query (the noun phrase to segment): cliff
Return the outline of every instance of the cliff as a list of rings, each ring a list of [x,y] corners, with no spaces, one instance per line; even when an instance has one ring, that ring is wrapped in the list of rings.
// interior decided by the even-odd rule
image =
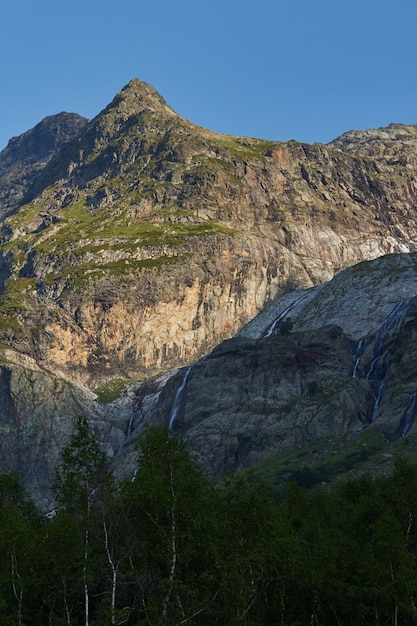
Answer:
[[[142,411],[133,440],[140,435],[145,424],[170,423],[174,431],[184,435],[210,475],[215,477],[268,462],[275,462],[284,477],[288,477],[290,470],[312,464],[331,465],[335,454],[342,449],[347,457],[355,449],[364,447],[375,467],[362,467],[362,471],[373,472],[392,463],[395,454],[410,454],[414,461],[417,457],[415,437],[417,408],[416,328],[417,320],[417,259],[414,255],[391,255],[347,269],[328,283],[308,290],[293,292],[277,299],[233,338],[222,343],[204,358],[174,374],[162,387],[155,403]],[[329,473],[331,478],[357,468],[353,462]],[[126,465],[132,442],[130,438],[118,454]],[[369,439],[374,443],[368,451]]]

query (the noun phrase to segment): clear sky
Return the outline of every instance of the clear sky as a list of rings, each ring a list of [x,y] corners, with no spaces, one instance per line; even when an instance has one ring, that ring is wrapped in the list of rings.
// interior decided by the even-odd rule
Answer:
[[[384,126],[392,122],[417,124],[417,0],[124,0],[0,0],[0,151],[10,138],[31,128],[46,116],[63,111],[75,112],[90,118],[100,112],[130,79],[136,77],[152,84],[178,113],[195,123],[218,132],[284,141],[290,139],[309,142],[327,142],[346,131]]]

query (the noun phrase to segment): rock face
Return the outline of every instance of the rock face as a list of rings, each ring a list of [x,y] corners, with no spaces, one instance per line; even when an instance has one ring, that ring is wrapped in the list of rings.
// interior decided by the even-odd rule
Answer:
[[[210,476],[217,478],[228,472],[248,468],[291,450],[302,450],[309,446],[328,447],[333,440],[347,440],[370,431],[380,431],[388,443],[416,434],[417,393],[417,254],[400,254],[361,263],[340,273],[330,282],[306,290],[291,292],[277,298],[234,337],[223,342],[205,357],[184,368],[128,386],[118,399],[103,405],[90,390],[43,371],[33,359],[10,349],[4,350],[0,376],[0,423],[1,427],[0,458],[10,466],[18,468],[30,491],[44,507],[50,504],[49,483],[62,445],[68,440],[76,415],[87,414],[96,433],[113,462],[118,475],[129,478],[134,474],[136,460],[135,443],[149,425],[165,424],[184,436]]]
[[[351,380],[352,366],[352,347],[346,335],[337,326],[325,326],[312,333],[292,333],[288,336],[274,335],[256,341],[241,337],[226,341],[213,351],[207,359],[193,367],[188,377],[183,406],[174,425],[176,431],[185,434],[207,469],[215,477],[254,465],[285,448],[302,447],[312,441],[360,430],[367,424],[366,406],[370,389],[361,382]],[[168,412],[162,401],[159,405],[161,417]]]
[[[413,162],[416,153],[417,133],[415,126],[373,131],[371,148],[366,154],[367,136],[360,133],[341,138],[329,146],[273,142],[219,135],[195,126],[177,115],[152,87],[135,79],[122,90],[108,107],[89,123],[78,119],[77,135],[64,144],[25,188],[25,205],[17,203],[3,223],[0,278],[4,286],[1,305],[3,342],[33,357],[43,368],[93,388],[115,377],[135,380],[183,365],[210,351],[217,343],[233,335],[279,293],[324,282],[352,263],[391,252],[406,252],[416,249],[416,172]],[[9,182],[14,179],[10,151],[3,157]]]
[[[337,438],[350,437],[371,429],[381,431],[389,442],[417,432],[417,364],[415,358],[417,351],[417,255],[391,255],[372,262],[363,263],[342,272],[327,284],[302,292],[294,292],[277,299],[235,337],[222,343],[210,355],[171,377],[160,392],[157,402],[144,414],[133,439],[140,435],[143,424],[169,423],[176,432],[184,435],[210,475],[218,477],[228,472],[249,467],[292,448],[300,449],[311,444],[322,445]],[[286,310],[288,314],[274,328],[274,321]],[[291,315],[292,331],[283,323]],[[122,448],[119,453],[126,465],[126,450]],[[171,419],[176,402],[175,420]],[[176,396],[181,388],[181,397]]]
[[[61,443],[67,441],[72,429],[74,420],[77,415],[85,413],[85,407],[92,404],[93,394],[88,397],[88,391],[74,386],[43,371],[30,359],[15,353],[10,350],[5,350],[5,360],[0,367],[0,431],[1,435],[0,454],[2,468],[11,467],[18,471],[22,480],[40,505],[47,505],[50,500],[50,481],[59,458]],[[93,417],[92,411],[88,410],[89,417]]]
[[[17,137],[10,139],[8,146],[0,153],[0,206],[3,214],[5,209],[12,208],[22,202],[36,177],[56,154],[61,150],[65,142],[77,135],[89,120],[76,114],[62,113],[47,117],[32,129]]]
[[[212,476],[258,463],[283,449],[379,427],[393,440],[414,430],[414,330],[415,262],[417,243],[417,127],[393,125],[385,129],[347,133],[327,146],[275,142],[216,134],[196,126],[175,113],[152,87],[135,79],[92,121],[65,113],[48,119],[12,142],[0,155],[0,322],[1,360],[0,457],[20,470],[32,492],[48,501],[47,484],[61,445],[66,441],[75,414],[86,413],[122,474],[133,471],[132,444],[146,423],[170,423],[183,433]],[[116,402],[100,404],[91,390],[117,379],[134,385]],[[292,319],[293,328],[278,323],[281,314]],[[385,332],[384,322],[393,313],[396,323]],[[171,410],[183,383],[176,413]],[[407,377],[398,374],[405,366],[411,370]]]

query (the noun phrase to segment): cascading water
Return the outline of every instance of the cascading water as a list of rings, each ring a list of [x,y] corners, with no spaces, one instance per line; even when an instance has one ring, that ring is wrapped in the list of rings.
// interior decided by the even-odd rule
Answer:
[[[354,357],[355,355],[355,362],[352,375],[353,378],[358,378],[358,370],[361,359],[363,354],[364,346],[364,339],[362,338],[359,342]]]
[[[372,362],[366,375],[366,380],[374,380],[374,371],[381,357],[384,343],[388,334],[399,321],[411,302],[411,298],[396,305],[392,311],[385,320],[378,331],[378,339]]]
[[[183,378],[181,384],[177,390],[172,407],[170,415],[169,424],[169,429],[172,429],[182,404],[183,396],[184,391],[186,386],[188,377],[191,370],[191,366],[185,370]]]
[[[412,299],[398,303],[383,323],[378,332],[378,339],[374,353],[374,357],[367,372],[365,377],[374,389],[375,397],[375,401],[371,418],[371,422],[376,419],[379,409],[385,385],[383,378],[386,372],[378,372],[378,366],[380,361],[383,356],[383,349],[385,341],[388,335],[398,323],[401,319],[403,314],[407,309]]]
[[[377,332],[376,339],[376,344],[374,350],[373,357],[369,365],[364,372],[364,377],[369,383],[375,398],[370,421],[374,421],[377,416],[385,386],[384,378],[385,374],[385,369],[383,361],[385,353],[384,350],[384,345],[388,335],[400,321],[404,313],[410,304],[413,298],[408,299],[408,300],[398,303],[384,321]],[[353,378],[358,378],[359,369],[364,352],[366,338],[362,338],[359,343],[355,355],[355,362],[352,374]]]
[[[296,305],[307,297],[309,293],[306,293],[289,305],[285,310],[281,312],[277,318],[270,326],[261,337],[270,337],[273,333],[278,323],[284,319],[287,315]]]
[[[127,430],[127,437],[130,437],[133,431],[134,419],[134,415],[132,414],[129,420]]]
[[[373,422],[376,418],[379,411],[380,404],[383,393],[385,386],[385,384],[383,380],[379,385],[378,390],[374,404],[371,417],[371,422]]]
[[[417,392],[414,392],[412,396],[411,395],[411,400],[407,408],[404,412],[400,420],[399,425],[396,430],[390,438],[390,441],[394,441],[404,436],[408,433],[412,426],[414,422],[417,415]]]
[[[405,436],[409,431],[414,422],[416,416],[417,408],[417,391],[412,396],[411,401],[409,406],[404,413],[400,421],[401,436]]]

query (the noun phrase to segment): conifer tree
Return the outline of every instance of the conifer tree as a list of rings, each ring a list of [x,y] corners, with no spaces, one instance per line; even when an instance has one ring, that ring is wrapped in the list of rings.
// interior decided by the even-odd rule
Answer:
[[[98,521],[98,511],[109,490],[111,479],[108,469],[107,458],[90,428],[88,421],[84,416],[79,416],[76,421],[74,432],[68,444],[62,451],[62,462],[56,473],[53,487],[58,503],[62,506],[64,511],[71,513],[78,521],[82,539],[82,579],[84,602],[84,626],[90,626],[90,612],[91,608],[90,583],[93,577],[93,564],[90,554],[96,546],[98,537],[101,533]],[[94,526],[94,546],[91,531]]]

